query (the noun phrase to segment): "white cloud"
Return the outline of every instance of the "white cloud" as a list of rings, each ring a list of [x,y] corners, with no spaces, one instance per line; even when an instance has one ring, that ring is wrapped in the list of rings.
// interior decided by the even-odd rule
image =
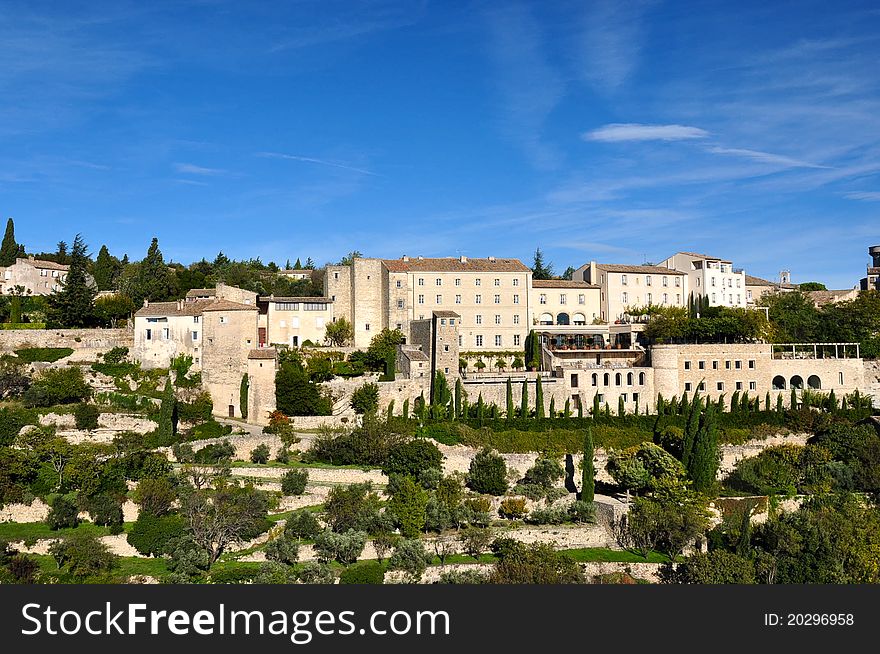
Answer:
[[[710,134],[705,130],[696,127],[673,124],[663,125],[631,123],[616,123],[605,125],[581,136],[586,140],[608,142],[647,141],[658,140],[671,141],[706,138]]]
[[[589,4],[590,8],[583,18],[583,27],[578,46],[578,57],[582,76],[593,86],[604,92],[613,91],[624,85],[637,68],[643,43],[642,18],[647,4],[641,0],[603,0]]]
[[[830,167],[800,160],[782,155],[747,149],[738,148],[710,147],[708,151],[715,154],[738,156],[747,158],[764,163],[787,167],[802,168],[828,168]]]
[[[209,168],[187,163],[175,163],[174,166],[176,171],[180,173],[208,176],[215,176],[227,174],[227,171],[221,169]]]
[[[328,160],[274,152],[257,152],[256,156],[267,158],[271,158],[296,161],[317,164],[347,170],[371,176],[378,176],[378,174],[368,170]]]
[[[849,199],[865,201],[880,201],[880,192],[851,192],[844,195],[845,198]]]

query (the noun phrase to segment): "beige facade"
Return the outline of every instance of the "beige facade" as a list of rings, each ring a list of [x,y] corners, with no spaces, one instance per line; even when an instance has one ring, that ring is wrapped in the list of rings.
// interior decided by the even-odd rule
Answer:
[[[194,369],[200,370],[202,366],[203,335],[202,312],[211,302],[210,300],[180,301],[170,302],[145,302],[143,307],[135,313],[132,357],[145,368],[167,368],[175,357],[185,355],[193,357]]]
[[[599,287],[599,319],[609,323],[630,321],[629,309],[650,305],[687,307],[688,294],[688,277],[683,273],[658,266],[610,264],[601,264],[591,261],[575,271],[573,278],[595,285]]]
[[[277,365],[277,353],[274,348],[252,349],[248,354],[247,364],[248,384],[248,423],[268,425],[269,415],[276,409],[275,386],[275,377]]]
[[[260,316],[260,344],[282,344],[297,348],[307,341],[317,345],[324,343],[327,325],[334,321],[334,304],[329,298],[309,297],[269,297],[259,298]]]
[[[581,326],[593,324],[597,319],[601,321],[601,291],[599,286],[582,281],[552,280],[531,280],[530,303],[531,325],[572,325]]]
[[[249,352],[257,347],[258,329],[258,312],[256,306],[236,303],[226,300],[219,300],[206,305],[202,311],[203,325],[202,375],[203,386],[210,393],[214,403],[214,414],[241,418],[240,393],[242,377],[248,371]]]
[[[60,264],[50,261],[38,260],[31,257],[17,258],[15,264],[7,267],[0,267],[0,293],[9,294],[13,292],[17,286],[23,287],[25,295],[49,295],[62,289],[62,285],[69,271],[69,266]]]
[[[258,294],[255,292],[228,285],[218,281],[216,288],[192,289],[186,293],[186,301],[208,300],[221,299],[248,305],[256,305]]]
[[[739,308],[745,308],[747,304],[746,277],[743,270],[733,268],[732,262],[702,254],[687,252],[679,252],[660,263],[661,267],[685,273],[688,278],[687,287],[696,299],[707,297],[711,306],[723,306]]]

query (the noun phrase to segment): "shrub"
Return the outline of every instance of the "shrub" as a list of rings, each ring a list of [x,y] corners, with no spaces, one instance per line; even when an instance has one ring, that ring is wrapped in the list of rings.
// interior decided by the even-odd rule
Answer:
[[[506,478],[507,470],[506,465],[502,457],[488,448],[485,448],[474,456],[470,464],[467,479],[467,486],[476,492],[494,495],[503,495],[507,490],[507,482]]]
[[[36,414],[30,410],[10,406],[0,408],[0,446],[5,446],[10,445],[25,425],[36,424],[37,422]]]
[[[345,565],[354,563],[365,547],[367,536],[366,532],[349,529],[341,534],[327,529],[315,538],[315,553],[320,561],[326,563],[334,560]]]
[[[46,522],[50,529],[55,530],[66,528],[74,528],[78,526],[79,522],[78,514],[79,512],[75,504],[64,496],[59,496],[52,501],[50,510],[46,518]]]
[[[170,511],[177,496],[171,481],[167,477],[149,478],[141,478],[133,494],[133,501],[140,506],[141,514],[149,514],[155,516],[163,516]]]
[[[819,446],[778,445],[767,448],[755,456],[742,459],[737,464],[735,469],[725,483],[732,488],[755,494],[793,494],[828,490],[831,480],[830,471],[827,464],[831,462],[831,453]]]
[[[325,513],[327,524],[333,531],[340,532],[353,530],[370,532],[375,526],[378,518],[380,502],[378,495],[373,491],[371,483],[367,482],[345,486],[336,486],[331,489],[324,504]]]
[[[22,348],[14,351],[19,360],[25,363],[44,362],[53,363],[74,353],[72,348]]]
[[[105,545],[94,536],[83,533],[77,533],[65,539],[54,543],[50,546],[50,553],[56,561],[59,568],[66,566],[71,576],[78,581],[93,580],[103,580],[110,571],[117,566],[119,557],[111,553]]]
[[[290,533],[285,530],[280,536],[268,542],[265,547],[265,555],[268,560],[275,561],[289,565],[293,565],[297,562],[299,555],[299,544],[296,538]]]
[[[289,470],[282,476],[281,483],[281,490],[284,495],[297,496],[302,495],[305,491],[308,479],[308,471],[304,469]]]
[[[256,579],[261,573],[250,568],[234,567],[230,566],[217,569],[213,569],[210,574],[209,580],[211,584],[222,585],[232,585],[256,583]]]
[[[499,514],[502,518],[514,520],[522,519],[526,512],[526,500],[522,498],[505,498],[501,503],[499,509]]]
[[[723,550],[714,550],[708,553],[698,553],[686,558],[683,562],[675,566],[667,565],[661,571],[661,579],[664,584],[756,584],[755,573],[755,567],[752,561]]]
[[[565,554],[555,551],[552,545],[544,543],[538,543],[527,545],[515,542],[508,544],[501,552],[499,561],[490,575],[490,582],[502,584],[560,584],[585,583],[585,579],[580,567],[575,561]]]
[[[389,568],[395,570],[401,570],[405,572],[407,581],[411,583],[417,583],[421,578],[430,562],[430,557],[426,551],[423,542],[417,539],[407,539],[399,542],[392,555],[389,561]]]
[[[299,582],[305,584],[333,584],[335,580],[335,576],[331,567],[326,564],[313,561],[304,562],[295,576]]]
[[[265,464],[269,461],[270,451],[268,445],[263,442],[251,451],[250,458],[251,462],[257,464]]]
[[[458,537],[462,545],[463,551],[475,559],[479,559],[480,555],[487,550],[492,539],[492,532],[489,528],[469,526],[459,532]]]
[[[285,445],[278,449],[276,453],[275,461],[284,464],[289,464],[294,457],[287,446]]]
[[[392,447],[399,443],[405,438],[392,430],[387,423],[380,421],[373,416],[365,416],[363,423],[360,427],[344,433],[328,431],[319,434],[303,457],[304,461],[329,463],[335,465],[356,465],[379,466],[384,464]]]
[[[539,525],[552,525],[563,524],[569,520],[569,514],[565,507],[540,507],[532,510],[525,519],[527,523]]]
[[[389,502],[387,508],[389,513],[394,516],[403,536],[409,538],[415,538],[424,530],[426,518],[426,508],[428,501],[428,494],[409,477],[404,477]]]
[[[313,513],[305,510],[300,510],[292,513],[287,519],[285,526],[285,532],[296,538],[303,540],[314,540],[322,531],[322,527]]]
[[[438,583],[443,584],[466,585],[475,585],[488,583],[488,574],[479,571],[473,570],[460,569],[445,572],[441,574]]]
[[[40,568],[39,564],[36,559],[23,554],[18,554],[12,556],[5,565],[11,577],[13,583],[20,584],[32,584],[36,581]]]
[[[684,477],[684,467],[678,460],[659,446],[651,442],[644,442],[637,446],[629,448],[620,452],[611,452],[606,469],[618,485],[634,492],[644,492],[654,488],[658,479],[669,477],[679,479]]]
[[[558,460],[553,456],[543,455],[538,458],[533,466],[527,471],[522,480],[523,484],[534,485],[546,490],[553,487],[564,475],[564,471]]]
[[[142,512],[132,526],[127,535],[127,541],[140,553],[145,556],[158,556],[169,553],[168,548],[170,542],[183,536],[186,532],[186,526],[184,520],[180,515],[174,514],[157,516],[149,513]]]
[[[377,561],[362,561],[354,564],[345,569],[340,575],[339,580],[339,584],[363,584],[378,585],[384,583],[385,566]]]
[[[22,396],[23,403],[28,407],[47,407],[59,404],[68,404],[83,401],[91,397],[92,389],[85,380],[81,369],[76,366],[44,370],[37,376],[30,387]]]
[[[332,414],[332,404],[329,398],[321,392],[320,386],[309,379],[309,374],[299,365],[292,362],[286,362],[281,365],[276,375],[276,405],[279,411],[288,416],[328,415]]]
[[[80,403],[75,407],[74,412],[75,425],[78,430],[93,430],[98,428],[98,420],[100,413],[98,407],[92,404]]]
[[[594,502],[577,500],[568,507],[568,514],[571,520],[576,523],[590,523],[595,522],[595,506]]]
[[[195,440],[203,440],[222,437],[228,435],[232,432],[232,426],[221,424],[212,419],[208,421],[194,426],[189,432],[189,437]]]
[[[121,526],[123,523],[123,514],[121,502],[116,498],[106,493],[98,493],[81,499],[81,509],[89,513],[94,524],[105,526]]]
[[[201,464],[210,464],[227,463],[231,461],[235,454],[236,448],[229,441],[225,440],[223,442],[215,444],[210,444],[196,451],[194,454],[193,462]]]
[[[111,349],[103,355],[103,362],[109,364],[116,364],[121,363],[126,360],[129,352],[129,348],[120,346]]]
[[[377,384],[369,382],[354,391],[351,398],[351,405],[357,414],[374,413],[378,409],[379,391]]]
[[[431,442],[425,439],[414,439],[392,445],[389,449],[387,458],[383,467],[383,472],[387,475],[402,475],[417,478],[424,470],[441,469],[443,456],[437,447]]]
[[[177,402],[178,420],[193,424],[197,424],[212,421],[213,407],[213,400],[208,392],[201,392],[194,398],[192,402]]]

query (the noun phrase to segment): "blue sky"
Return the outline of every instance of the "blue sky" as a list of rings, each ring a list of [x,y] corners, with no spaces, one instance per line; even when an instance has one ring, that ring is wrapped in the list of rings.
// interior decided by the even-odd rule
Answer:
[[[818,279],[835,288],[851,287],[865,272],[868,245],[880,243],[880,11],[876,2],[672,2],[620,0],[564,2],[332,2],[22,2],[0,2],[0,215],[15,217],[18,240],[38,252],[81,231],[94,252],[105,242],[115,254],[141,258],[155,235],[167,259],[187,262],[218,253],[278,261],[310,256],[320,265],[356,248],[368,256],[513,256],[528,262],[539,245],[558,271],[591,260],[624,263],[657,262],[677,250],[709,251],[766,278],[790,268],[794,282]]]

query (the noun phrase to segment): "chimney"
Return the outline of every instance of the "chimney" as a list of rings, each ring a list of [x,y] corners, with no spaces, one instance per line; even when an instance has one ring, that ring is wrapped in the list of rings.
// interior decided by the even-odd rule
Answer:
[[[143,307],[145,308],[149,306],[149,301],[148,299],[144,299],[143,303]]]
[[[177,303],[177,307],[178,311],[182,310],[183,308],[183,300],[178,300]]]
[[[424,260],[423,259],[423,256],[419,255],[418,257],[417,255],[417,260],[420,261]]]
[[[494,263],[496,260],[497,259],[493,256],[489,256],[488,259],[488,261]]]
[[[407,255],[403,255],[401,259],[402,259],[403,262],[409,262],[409,258]]]
[[[466,256],[462,255],[461,255],[459,259],[462,264],[467,263],[468,260]]]

